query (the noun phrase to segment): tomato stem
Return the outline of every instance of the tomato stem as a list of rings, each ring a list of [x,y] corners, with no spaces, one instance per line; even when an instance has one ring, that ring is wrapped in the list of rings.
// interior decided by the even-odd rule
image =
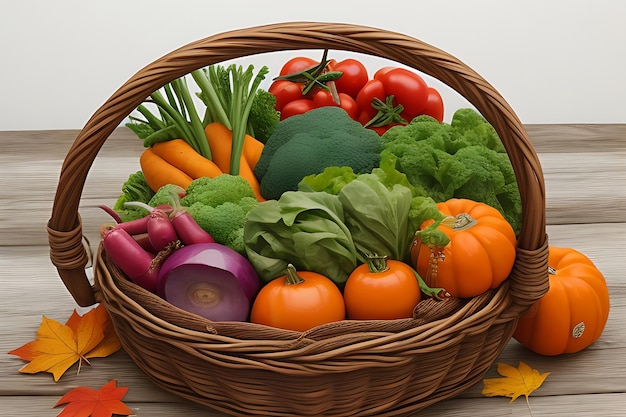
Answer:
[[[388,255],[367,254],[367,262],[368,268],[370,273],[378,273],[383,272],[389,269],[387,263]]]
[[[304,88],[302,90],[302,96],[307,95],[315,86],[327,91],[330,91],[334,102],[339,105],[339,99],[334,82],[342,76],[342,72],[328,70],[328,65],[330,61],[327,59],[328,49],[325,49],[319,64],[299,72],[276,77],[272,80],[285,80],[304,84]]]
[[[304,282],[304,279],[299,276],[296,269],[293,264],[291,264],[291,263],[287,265],[285,277],[285,285],[296,285]]]
[[[404,111],[404,107],[401,105],[394,106],[393,102],[394,96],[392,95],[387,97],[385,102],[384,102],[378,98],[374,98],[371,103],[371,105],[377,112],[377,114],[363,126],[365,127],[380,127],[395,123],[406,124],[408,123],[401,115],[402,111]]]

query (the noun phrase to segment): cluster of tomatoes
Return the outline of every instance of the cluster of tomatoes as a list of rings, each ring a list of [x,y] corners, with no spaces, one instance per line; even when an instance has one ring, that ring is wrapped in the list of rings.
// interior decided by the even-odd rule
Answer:
[[[340,106],[355,120],[381,134],[392,126],[409,122],[415,117],[426,114],[442,122],[444,115],[444,107],[441,95],[435,88],[428,86],[424,79],[416,73],[405,68],[388,66],[377,70],[371,79],[365,66],[359,60],[350,58],[340,61],[326,60],[326,51],[321,61],[306,57],[296,57],[289,60],[284,64],[268,90],[276,97],[276,109],[281,113],[281,120],[323,106]]]

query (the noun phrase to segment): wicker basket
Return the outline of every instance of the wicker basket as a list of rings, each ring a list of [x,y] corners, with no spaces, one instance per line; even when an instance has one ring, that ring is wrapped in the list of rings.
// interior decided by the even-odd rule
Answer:
[[[125,350],[156,385],[179,396],[230,415],[295,416],[406,416],[441,400],[455,396],[481,380],[510,339],[519,316],[548,290],[544,184],[540,164],[520,121],[504,99],[485,80],[453,56],[413,38],[384,30],[347,24],[297,22],[256,27],[215,35],[179,48],[142,69],[129,80],[91,117],[76,139],[64,162],[48,227],[52,260],[69,291],[80,305],[105,304]],[[212,322],[176,308],[126,280],[100,247],[95,258],[93,288],[84,272],[88,256],[81,242],[82,234],[78,207],[86,176],[101,146],[117,126],[151,93],[171,81],[201,67],[253,54],[287,50],[327,48],[374,55],[407,65],[439,79],[465,97],[492,124],[503,141],[514,168],[522,196],[523,222],[516,261],[510,277],[498,288],[473,299],[419,303],[413,319],[386,321],[346,321],[320,326],[302,334],[248,323]]]

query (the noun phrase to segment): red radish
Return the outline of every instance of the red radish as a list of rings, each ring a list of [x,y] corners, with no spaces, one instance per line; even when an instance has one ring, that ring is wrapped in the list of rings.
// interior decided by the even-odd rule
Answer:
[[[177,210],[172,214],[171,221],[179,239],[181,240],[183,244],[188,245],[202,243],[214,243],[215,241],[209,233],[202,229],[188,212],[181,210]]]
[[[114,228],[105,233],[103,240],[103,246],[114,263],[134,282],[149,291],[155,292],[157,288],[158,277],[159,273],[159,263],[155,261],[155,255],[143,249],[135,239],[123,229],[118,228]]]
[[[150,242],[156,251],[161,251],[170,243],[178,240],[178,236],[171,221],[166,213],[162,210],[158,209],[154,209],[148,216],[147,227],[147,231]]]
[[[260,282],[256,272],[248,260],[237,252],[223,245],[215,243],[200,243],[184,246],[177,250],[163,262],[159,273],[157,293],[162,297],[175,306],[215,321],[243,321],[247,319],[252,301],[260,289]]]
[[[150,215],[147,215],[138,219],[132,220],[125,222],[120,223],[115,227],[123,229],[131,235],[136,235],[148,232],[147,231],[147,225]]]
[[[146,233],[143,233],[132,235],[133,238],[143,249],[156,255],[158,252],[152,245],[149,238],[147,231]]]

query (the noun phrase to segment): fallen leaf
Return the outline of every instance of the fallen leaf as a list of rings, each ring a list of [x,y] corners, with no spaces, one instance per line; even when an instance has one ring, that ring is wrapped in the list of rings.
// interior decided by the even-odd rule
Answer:
[[[73,389],[64,395],[55,405],[55,407],[66,405],[58,417],[111,417],[114,415],[131,415],[134,413],[121,401],[128,391],[128,387],[116,387],[116,380],[111,380],[97,391],[87,387],[78,387]]]
[[[542,373],[532,368],[525,363],[520,361],[518,368],[502,363],[497,363],[497,371],[502,377],[483,380],[484,386],[482,394],[488,397],[499,396],[511,397],[511,403],[523,394],[528,402],[528,396],[534,391],[541,386],[550,372]]]
[[[55,382],[75,363],[79,361],[79,371],[83,361],[89,364],[89,358],[107,356],[119,350],[121,346],[118,338],[113,328],[108,314],[101,304],[81,316],[75,310],[65,325],[44,316],[38,330],[36,339],[8,353],[19,357],[29,363],[18,371],[25,373],[49,372],[53,375]]]

